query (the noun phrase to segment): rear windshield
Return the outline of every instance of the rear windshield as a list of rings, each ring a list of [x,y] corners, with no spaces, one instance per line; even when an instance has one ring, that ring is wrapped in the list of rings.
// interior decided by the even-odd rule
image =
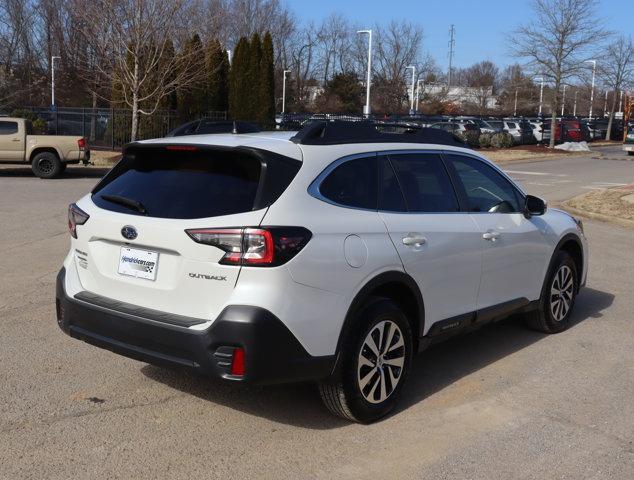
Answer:
[[[182,219],[202,218],[247,212],[254,209],[261,173],[261,162],[256,156],[230,151],[206,151],[202,152],[149,150],[126,156],[103,180],[93,191],[92,200],[100,208],[128,214],[148,215],[152,217]]]

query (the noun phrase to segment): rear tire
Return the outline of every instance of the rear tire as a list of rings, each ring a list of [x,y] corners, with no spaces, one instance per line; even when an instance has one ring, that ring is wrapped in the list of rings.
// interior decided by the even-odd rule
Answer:
[[[566,251],[560,251],[556,255],[550,267],[542,289],[539,308],[535,311],[528,313],[526,319],[528,326],[533,329],[548,334],[561,332],[569,328],[571,321],[571,316],[578,290],[579,281],[576,265],[572,257]]]
[[[398,402],[410,369],[413,352],[413,344],[411,326],[404,314],[392,301],[386,298],[375,298],[369,302],[357,317],[354,330],[350,334],[342,347],[339,374],[335,377],[319,384],[320,394],[325,405],[333,414],[354,422],[369,423],[377,420],[388,414]]]
[[[38,177],[44,179],[51,179],[59,176],[62,171],[62,163],[56,154],[49,152],[43,152],[36,155],[35,156],[32,161],[32,172]]]
[[[627,152],[628,156],[634,156],[634,151],[629,151]]]

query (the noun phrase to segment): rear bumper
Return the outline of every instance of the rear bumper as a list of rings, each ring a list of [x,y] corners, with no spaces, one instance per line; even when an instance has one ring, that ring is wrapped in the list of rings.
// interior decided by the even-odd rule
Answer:
[[[256,307],[240,305],[226,307],[207,330],[195,330],[165,321],[159,321],[91,303],[67,295],[65,289],[65,268],[57,276],[56,295],[57,321],[61,329],[72,337],[128,357],[154,364],[185,368],[199,373],[232,381],[261,384],[283,383],[322,379],[329,376],[334,366],[335,356],[314,357],[308,354],[299,342],[282,322],[269,311]],[[245,352],[245,376],[231,376],[231,356],[235,347],[242,347]]]
[[[623,144],[623,150],[629,152],[634,151],[634,143]]]

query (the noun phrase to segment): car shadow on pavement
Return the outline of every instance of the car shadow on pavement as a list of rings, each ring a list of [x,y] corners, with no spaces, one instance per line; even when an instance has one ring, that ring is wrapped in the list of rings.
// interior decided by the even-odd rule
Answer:
[[[102,178],[111,168],[88,167],[78,166],[69,166],[64,173],[57,178],[45,181],[59,181],[67,179],[88,178]],[[30,167],[22,167],[0,168],[0,178],[5,177],[21,177],[37,179],[33,173]]]
[[[190,394],[207,401],[277,422],[312,429],[331,429],[346,426],[349,422],[332,416],[322,404],[316,386],[311,383],[262,387],[239,385],[233,385],[180,371],[145,365],[141,370],[144,375],[171,388]],[[472,333],[452,339],[431,348],[416,358],[407,385],[400,403],[391,415],[396,415],[455,382],[497,361],[548,336],[525,328],[521,316],[515,316],[504,321],[490,325]],[[584,288],[578,297],[573,316],[573,328],[580,323],[589,319],[602,317],[602,311],[613,303],[614,295],[590,288]]]

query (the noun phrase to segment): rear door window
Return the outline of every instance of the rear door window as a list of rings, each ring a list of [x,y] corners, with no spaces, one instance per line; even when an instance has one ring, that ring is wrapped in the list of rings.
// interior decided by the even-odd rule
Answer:
[[[459,205],[449,176],[439,155],[431,153],[391,154],[390,159],[394,168],[408,208],[410,212],[430,213],[453,212],[459,211]]]
[[[17,122],[0,121],[0,135],[7,135],[14,134],[18,132],[18,126]]]
[[[152,217],[183,219],[203,218],[247,212],[256,209],[256,195],[263,196],[259,189],[261,177],[261,161],[255,156],[241,152],[220,150],[214,151],[168,151],[153,149],[126,156],[97,186],[93,192],[92,199],[97,206],[105,209],[128,214],[145,214]],[[276,166],[277,173],[274,188],[279,191],[269,200],[274,201],[288,185],[300,167],[289,164],[286,174]],[[124,205],[126,198],[142,206],[146,213],[139,209]],[[283,185],[279,185],[279,177],[284,179]]]

